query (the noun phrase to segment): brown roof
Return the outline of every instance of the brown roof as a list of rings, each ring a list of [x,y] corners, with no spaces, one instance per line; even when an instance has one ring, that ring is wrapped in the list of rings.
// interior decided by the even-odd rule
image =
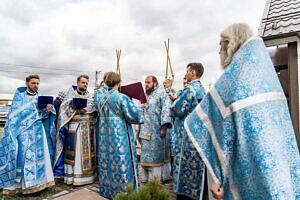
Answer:
[[[261,23],[259,29],[259,35],[264,38],[265,37],[282,37],[290,35],[294,35],[296,33],[300,32],[300,0],[267,0],[266,3]]]

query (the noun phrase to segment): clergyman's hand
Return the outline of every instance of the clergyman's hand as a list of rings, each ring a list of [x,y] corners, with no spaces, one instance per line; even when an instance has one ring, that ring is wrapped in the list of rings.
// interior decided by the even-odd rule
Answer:
[[[175,93],[169,93],[169,98],[173,101],[175,101],[177,98],[177,94]]]
[[[53,105],[51,104],[47,104],[46,108],[46,112],[49,113],[52,109]]]
[[[211,191],[214,198],[218,200],[221,200],[223,198],[224,194],[224,188],[219,186],[216,182],[212,181],[210,191]]]
[[[160,129],[160,137],[163,138],[165,137],[167,132],[167,128],[163,127]]]

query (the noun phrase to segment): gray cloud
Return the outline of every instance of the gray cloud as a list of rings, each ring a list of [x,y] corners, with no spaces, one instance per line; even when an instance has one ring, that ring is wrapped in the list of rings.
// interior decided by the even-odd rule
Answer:
[[[231,23],[241,21],[248,22],[255,32],[259,25],[264,7],[265,1],[255,0],[247,3],[235,0],[213,1],[206,0],[202,1],[195,0],[185,1],[181,0],[175,1],[170,0],[162,1],[158,0],[148,1],[128,0],[120,1],[76,0],[32,1],[4,0],[0,3],[0,15],[1,19],[0,28],[0,63],[17,64],[39,67],[35,68],[0,64],[0,94],[13,93],[16,87],[24,84],[24,77],[30,73],[39,73],[42,79],[40,86],[41,92],[54,95],[60,90],[68,87],[76,82],[76,77],[82,73],[87,73],[91,76],[90,89],[94,86],[94,70],[115,71],[116,60],[115,49],[122,49],[121,63],[122,79],[124,84],[143,80],[147,74],[156,74],[162,83],[165,74],[166,54],[163,41],[170,37],[170,54],[176,80],[175,85],[180,88],[186,65],[190,62],[201,61],[205,67],[205,74],[203,81],[205,85],[213,83],[222,72],[219,64],[218,45],[220,32]]]

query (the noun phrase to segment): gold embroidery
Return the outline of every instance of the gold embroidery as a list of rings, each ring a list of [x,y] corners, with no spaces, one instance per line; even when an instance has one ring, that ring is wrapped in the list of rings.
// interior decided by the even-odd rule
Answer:
[[[79,182],[65,181],[63,182],[66,183],[68,185],[80,186],[83,185],[90,184],[96,181],[94,179],[96,178],[93,178],[93,180]]]
[[[170,160],[165,160],[165,161],[157,163],[148,163],[142,162],[139,164],[143,167],[158,167],[170,162]]]
[[[151,136],[144,135],[140,135],[139,138],[150,141],[151,140]]]
[[[71,156],[75,156],[75,151],[66,150],[65,153],[67,155]]]
[[[4,189],[3,190],[3,195],[7,195],[11,196],[15,195],[19,193],[25,194],[29,194],[38,192],[44,189],[55,185],[55,183],[56,182],[53,181],[49,182],[45,184],[41,185],[37,187],[25,189],[18,188],[14,190]]]

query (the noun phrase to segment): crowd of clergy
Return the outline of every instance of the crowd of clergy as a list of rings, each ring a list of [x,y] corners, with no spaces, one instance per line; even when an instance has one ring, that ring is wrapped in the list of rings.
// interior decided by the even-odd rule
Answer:
[[[120,74],[113,72],[105,72],[101,86],[91,95],[87,89],[90,77],[81,74],[77,79],[77,85],[60,92],[56,98],[42,95],[38,92],[40,77],[34,74],[26,77],[26,86],[17,88],[12,103],[3,134],[0,140],[0,187],[4,195],[27,194],[38,192],[55,184],[55,178],[62,178],[66,184],[78,186],[92,183],[98,180],[99,186],[99,194],[105,198],[112,199],[130,184],[137,190],[145,183],[151,180],[172,183],[176,199],[288,199],[300,199],[300,157],[286,99],[271,60],[262,39],[254,36],[247,24],[236,23],[227,27],[220,35],[220,59],[225,72],[207,92],[201,82],[205,67],[199,62],[193,62],[184,67],[186,71],[183,81],[183,90],[176,91],[172,86],[172,79],[166,79],[161,86],[154,75],[146,76],[144,84],[145,92],[144,97],[135,102],[130,95],[122,94]],[[134,87],[132,92],[139,92]]]

